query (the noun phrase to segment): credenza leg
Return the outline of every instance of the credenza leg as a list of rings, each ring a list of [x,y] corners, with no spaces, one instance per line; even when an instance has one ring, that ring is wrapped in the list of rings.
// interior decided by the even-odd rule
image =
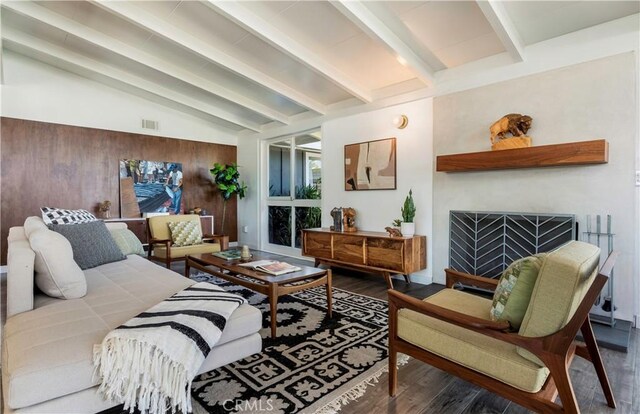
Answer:
[[[389,289],[394,289],[393,284],[390,273],[388,272],[383,272],[383,276],[384,276],[386,282]]]
[[[411,282],[410,275],[408,274],[403,274],[405,281],[410,284]]]

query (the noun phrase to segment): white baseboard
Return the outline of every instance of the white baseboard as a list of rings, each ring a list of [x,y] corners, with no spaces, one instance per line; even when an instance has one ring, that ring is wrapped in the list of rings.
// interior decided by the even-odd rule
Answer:
[[[0,273],[7,273],[8,269],[8,266],[4,265],[2,266],[0,266]]]

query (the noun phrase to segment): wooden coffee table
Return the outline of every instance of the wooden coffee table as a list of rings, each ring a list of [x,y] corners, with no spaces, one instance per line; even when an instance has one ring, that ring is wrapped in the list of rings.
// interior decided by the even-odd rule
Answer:
[[[323,269],[312,267],[295,265],[302,270],[277,276],[240,266],[241,260],[226,260],[210,254],[199,254],[186,256],[185,276],[189,278],[191,268],[195,268],[212,275],[268,296],[271,316],[271,337],[276,338],[277,320],[277,303],[278,297],[322,285],[326,286],[328,316],[332,318],[332,275],[330,269]],[[250,261],[265,260],[272,260],[267,257],[262,257],[258,254],[254,254]],[[294,284],[292,283],[305,281],[305,283]],[[219,268],[219,272],[210,267]]]

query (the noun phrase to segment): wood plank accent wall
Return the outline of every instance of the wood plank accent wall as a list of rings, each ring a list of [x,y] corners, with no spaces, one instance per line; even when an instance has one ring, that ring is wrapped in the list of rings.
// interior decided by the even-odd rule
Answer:
[[[159,137],[130,133],[1,117],[0,141],[1,157],[1,202],[0,225],[1,263],[6,265],[7,241],[9,227],[22,225],[26,217],[40,214],[40,207],[47,206],[75,209],[82,208],[97,214],[97,203],[107,199],[112,201],[111,217],[119,217],[119,160],[127,158],[180,162],[183,166],[184,182],[183,205],[188,208],[199,206],[215,216],[215,229],[221,229],[222,199],[214,188],[208,173],[214,162],[225,163],[237,162],[237,150],[235,146]],[[227,233],[232,241],[237,240],[237,201],[232,199],[227,207]]]

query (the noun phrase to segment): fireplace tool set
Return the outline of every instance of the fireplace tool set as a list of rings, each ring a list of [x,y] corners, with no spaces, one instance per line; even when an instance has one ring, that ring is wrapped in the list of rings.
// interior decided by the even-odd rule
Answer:
[[[615,327],[616,322],[614,315],[616,308],[614,304],[614,274],[612,270],[611,276],[608,281],[605,288],[595,302],[590,315],[591,321]],[[603,231],[601,215],[595,215],[595,232],[592,226],[593,222],[591,214],[586,216],[586,231],[582,233],[584,236],[583,241],[596,245],[604,252],[606,247],[606,255],[610,254],[613,250],[613,239],[614,233],[612,233],[611,215],[606,215],[606,232]]]

